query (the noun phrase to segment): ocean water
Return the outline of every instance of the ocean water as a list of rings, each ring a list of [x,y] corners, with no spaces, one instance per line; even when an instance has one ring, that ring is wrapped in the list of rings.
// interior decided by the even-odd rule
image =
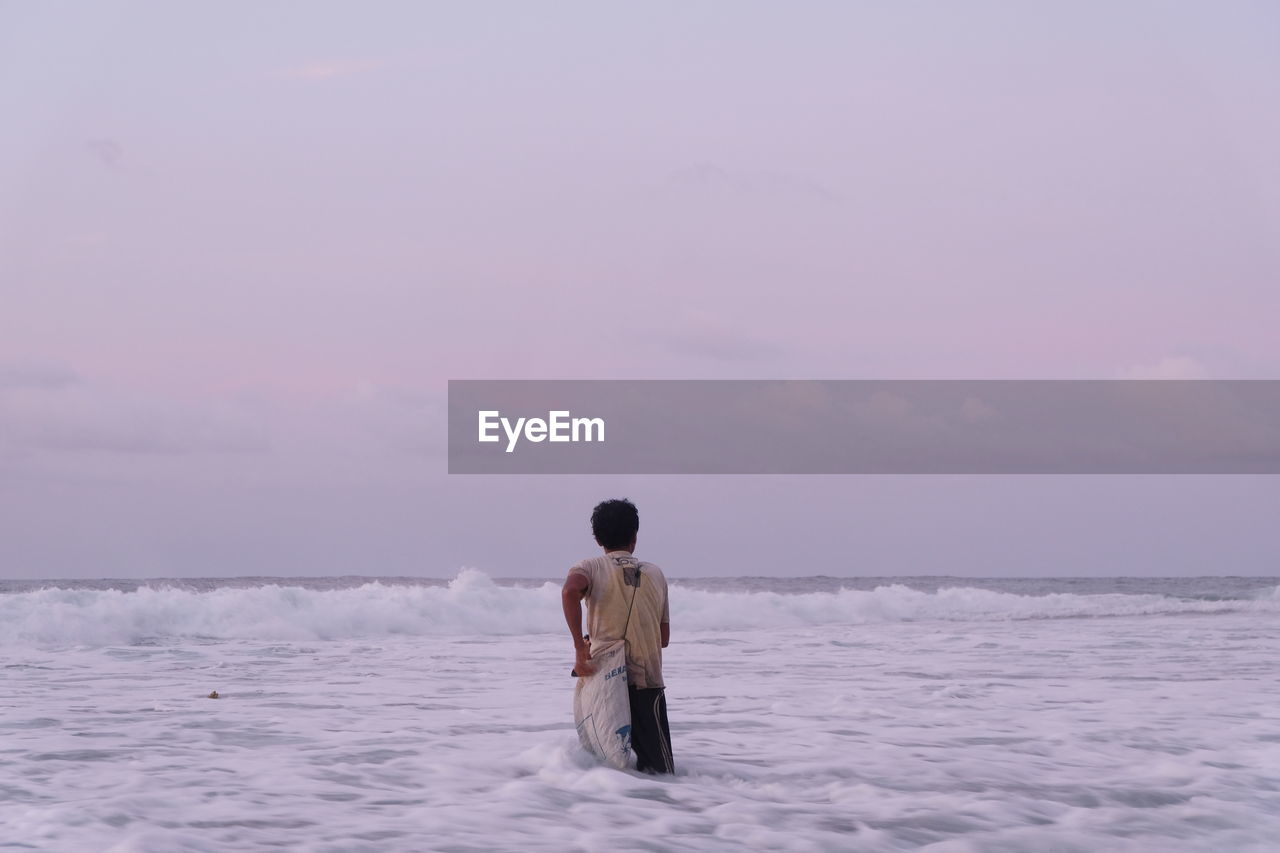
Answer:
[[[571,722],[571,646],[561,621],[557,582],[499,581],[469,569],[450,581],[348,578],[150,581],[0,582],[0,848],[60,851],[563,851],[567,850],[1022,851],[1274,851],[1280,842],[1280,578],[1068,579],[847,578],[672,580],[672,638],[665,665],[677,775],[663,779],[603,768],[579,749]]]

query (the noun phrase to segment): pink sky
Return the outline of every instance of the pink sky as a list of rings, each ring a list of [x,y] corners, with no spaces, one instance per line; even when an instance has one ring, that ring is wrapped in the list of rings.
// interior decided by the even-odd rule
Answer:
[[[581,522],[595,499],[626,491],[638,500],[676,574],[807,573],[857,573],[1060,574],[1263,573],[1276,570],[1266,526],[1280,491],[1270,480],[809,480],[784,478],[468,480],[443,476],[442,405],[446,378],[856,378],[1280,378],[1280,51],[1280,8],[1266,2],[973,4],[591,4],[206,7],[104,3],[74,10],[38,3],[0,9],[0,576],[372,573],[449,575],[465,563],[502,575],[557,575],[589,545]],[[745,517],[765,540],[734,550]],[[827,555],[847,534],[860,543],[854,554]]]

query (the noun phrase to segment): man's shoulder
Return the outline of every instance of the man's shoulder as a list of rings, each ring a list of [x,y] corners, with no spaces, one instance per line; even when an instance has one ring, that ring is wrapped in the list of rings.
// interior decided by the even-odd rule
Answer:
[[[595,555],[583,559],[571,566],[569,571],[582,573],[589,576],[601,570],[609,568],[611,562],[607,556]],[[655,563],[645,560],[635,559],[640,566],[643,573],[655,577],[665,584],[666,580],[663,570]]]
[[[642,572],[651,576],[655,576],[660,579],[665,583],[666,581],[665,575],[660,566],[647,560],[640,561]]]
[[[589,574],[603,566],[604,562],[604,558],[600,556],[591,556],[583,559],[571,566],[569,571],[572,572],[576,571]]]

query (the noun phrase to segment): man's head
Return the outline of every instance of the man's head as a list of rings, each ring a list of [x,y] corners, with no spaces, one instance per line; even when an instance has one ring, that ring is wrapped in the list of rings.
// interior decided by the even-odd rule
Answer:
[[[610,499],[602,502],[595,506],[591,518],[592,531],[597,543],[607,551],[614,550],[634,550],[639,523],[636,506],[626,499]]]

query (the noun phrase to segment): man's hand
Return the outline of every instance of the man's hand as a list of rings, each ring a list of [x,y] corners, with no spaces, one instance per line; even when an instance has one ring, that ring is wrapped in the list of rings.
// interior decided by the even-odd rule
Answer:
[[[594,674],[596,670],[595,665],[591,662],[589,646],[585,645],[576,647],[574,670],[580,677]]]

